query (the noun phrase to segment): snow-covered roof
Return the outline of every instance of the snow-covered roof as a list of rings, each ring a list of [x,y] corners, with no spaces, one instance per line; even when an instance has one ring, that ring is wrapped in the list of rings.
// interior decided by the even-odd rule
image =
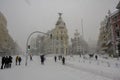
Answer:
[[[118,10],[114,11],[112,14],[111,12],[111,16],[113,16],[119,12],[120,12],[120,10]]]
[[[120,0],[118,4],[116,7],[118,9],[120,9]]]

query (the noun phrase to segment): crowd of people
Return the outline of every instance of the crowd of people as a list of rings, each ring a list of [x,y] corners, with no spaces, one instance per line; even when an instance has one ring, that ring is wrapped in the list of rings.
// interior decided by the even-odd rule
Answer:
[[[65,57],[61,55],[57,56],[54,56],[54,59],[56,63],[58,59],[60,61],[61,59],[63,66],[65,63]],[[43,65],[45,61],[45,55],[40,55],[41,64]],[[57,57],[58,57],[58,58],[57,59]]]
[[[13,57],[11,56],[2,56],[1,61],[1,69],[10,68],[11,68],[13,60]],[[19,56],[16,56],[15,60],[15,64],[18,65],[20,65],[22,60],[23,59]]]
[[[65,57],[61,55],[59,55],[58,58],[58,60],[62,60],[62,63],[64,66],[65,62]],[[57,56],[54,56],[54,59],[56,63],[57,61]]]
[[[10,68],[11,68],[12,60],[12,56],[3,56],[1,62],[1,69]]]
[[[11,68],[12,63],[13,61],[12,62],[13,58],[12,56],[3,56],[1,60],[1,69],[10,68]],[[63,66],[65,63],[65,57],[60,55],[58,56],[54,56],[54,59],[56,63],[58,59],[60,61],[61,59]],[[21,65],[22,58],[20,56],[16,56],[15,59],[15,65]],[[40,55],[41,64],[43,65],[45,61],[45,55]],[[32,56],[30,56],[30,60],[32,60]]]

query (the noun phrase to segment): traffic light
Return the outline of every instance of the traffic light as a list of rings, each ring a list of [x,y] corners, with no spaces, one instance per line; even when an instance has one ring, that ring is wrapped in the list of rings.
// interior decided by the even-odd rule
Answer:
[[[50,39],[52,39],[52,33],[50,36]]]
[[[30,45],[28,45],[28,50],[30,50]]]

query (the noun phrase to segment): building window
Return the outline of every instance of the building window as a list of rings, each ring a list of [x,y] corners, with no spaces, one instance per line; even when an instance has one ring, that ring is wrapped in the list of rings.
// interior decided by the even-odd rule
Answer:
[[[119,30],[119,27],[116,23],[115,26],[116,30]]]
[[[115,16],[114,19],[114,21],[117,21],[117,16]]]
[[[120,32],[118,30],[116,33],[117,37],[120,37]]]

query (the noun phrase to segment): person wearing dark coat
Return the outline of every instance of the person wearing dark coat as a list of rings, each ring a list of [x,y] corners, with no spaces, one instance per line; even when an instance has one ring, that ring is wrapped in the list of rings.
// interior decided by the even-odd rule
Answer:
[[[12,61],[12,57],[10,55],[8,59],[9,61],[9,65],[8,63],[10,69],[11,67]]]
[[[5,57],[3,55],[1,63],[2,65],[1,64],[1,69],[3,69],[5,65]]]
[[[5,64],[4,68],[8,68],[9,66],[9,59],[7,55],[5,58]]]
[[[55,55],[54,57],[55,63],[57,59],[57,58]]]
[[[42,55],[40,56],[41,60],[41,64],[44,64],[45,59],[44,55]]]
[[[62,59],[62,63],[64,66],[65,62],[65,57],[63,57]]]
[[[22,60],[21,57],[18,58],[19,64],[19,66]]]
[[[98,58],[98,56],[96,54],[95,57],[96,61]]]

